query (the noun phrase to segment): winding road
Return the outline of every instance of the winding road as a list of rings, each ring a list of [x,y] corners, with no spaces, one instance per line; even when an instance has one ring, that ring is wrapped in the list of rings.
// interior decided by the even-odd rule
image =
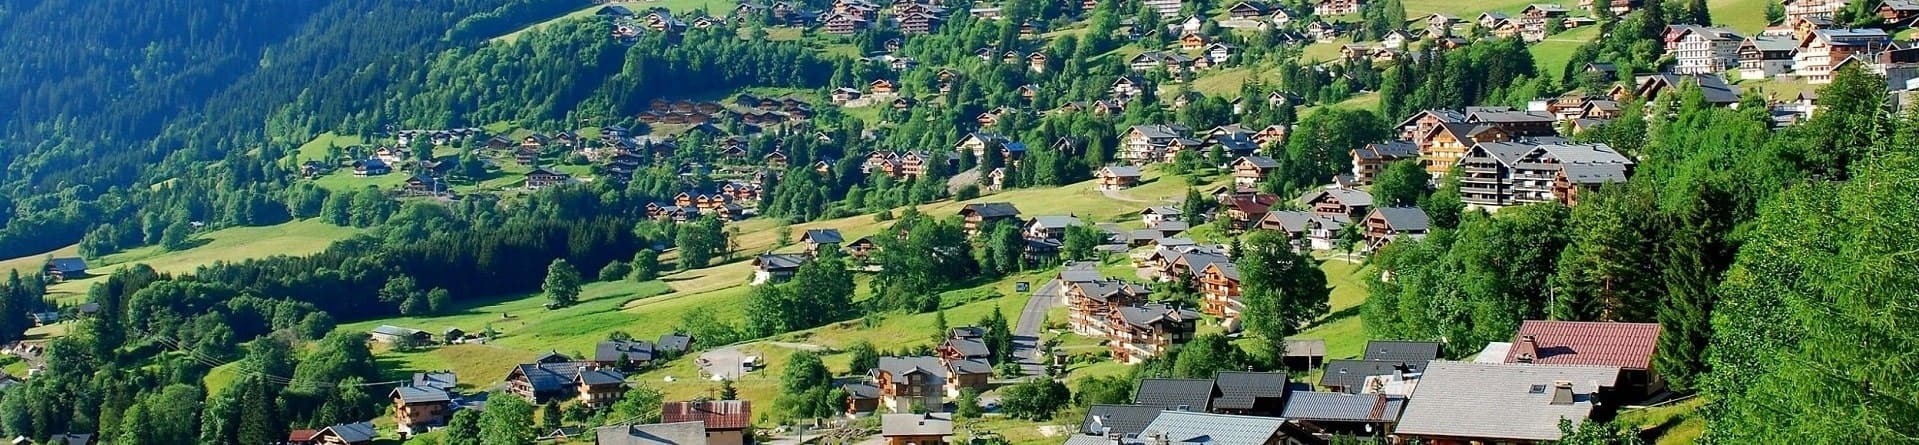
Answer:
[[[1045,322],[1047,310],[1062,303],[1059,297],[1052,295],[1042,295],[1036,292],[1030,298],[1020,315],[1013,333],[1014,355],[1021,365],[1023,375],[1032,376],[1045,375],[1045,361],[1041,356],[1040,343],[1040,334]]]

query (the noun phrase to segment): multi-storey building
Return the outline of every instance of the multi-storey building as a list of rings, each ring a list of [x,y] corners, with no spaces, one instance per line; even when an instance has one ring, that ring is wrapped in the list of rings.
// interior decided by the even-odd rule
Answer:
[[[1729,29],[1702,27],[1693,27],[1687,29],[1676,41],[1674,51],[1668,51],[1675,56],[1676,65],[1672,72],[1680,74],[1708,74],[1722,72],[1739,65],[1739,48],[1744,41],[1742,37]]]
[[[1569,166],[1595,165],[1608,166],[1629,172],[1633,161],[1604,144],[1556,144],[1538,145],[1519,143],[1483,143],[1475,146],[1460,162],[1460,189],[1463,201],[1470,207],[1496,210],[1508,206],[1560,200],[1555,191],[1561,172]]]
[[[1813,31],[1799,41],[1793,64],[1794,75],[1804,78],[1808,83],[1817,84],[1830,83],[1833,69],[1855,54],[1872,60],[1874,53],[1886,49],[1891,43],[1890,36],[1882,29],[1821,29]]]

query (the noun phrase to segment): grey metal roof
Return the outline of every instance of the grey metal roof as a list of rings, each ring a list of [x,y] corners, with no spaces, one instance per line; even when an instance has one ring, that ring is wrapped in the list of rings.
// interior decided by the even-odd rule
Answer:
[[[637,425],[618,425],[595,428],[596,443],[600,445],[707,445],[706,429],[703,421],[688,421],[684,422]]]
[[[1139,132],[1145,137],[1155,139],[1169,139],[1182,137],[1187,132],[1187,128],[1183,126],[1160,124],[1150,124],[1148,125],[1136,125],[1132,127],[1132,130]]]
[[[1254,372],[1222,371],[1215,374],[1215,385],[1221,395],[1212,401],[1212,409],[1253,409],[1258,399],[1278,399],[1287,396],[1288,377],[1285,373],[1275,372]]]
[[[1178,308],[1160,303],[1150,303],[1145,305],[1122,307],[1118,310],[1123,319],[1129,324],[1141,327],[1149,327],[1164,322],[1182,322],[1196,319],[1200,316],[1196,311]]]
[[[1388,223],[1393,230],[1400,231],[1424,231],[1429,230],[1430,220],[1427,214],[1421,209],[1417,207],[1379,207],[1373,211],[1379,215]]]
[[[948,375],[946,365],[937,357],[923,356],[915,357],[881,357],[878,362],[877,369],[896,376],[901,376],[917,372],[927,374],[943,381]]]
[[[945,436],[953,434],[953,422],[949,413],[928,413],[926,414],[885,414],[881,416],[881,436]]]
[[[880,397],[880,389],[873,385],[865,383],[848,383],[841,386],[842,389],[847,392],[849,397],[853,399],[875,399]]]
[[[1152,226],[1152,229],[1163,232],[1175,232],[1173,233],[1183,232],[1191,228],[1190,223],[1184,221],[1166,220]]]
[[[1209,409],[1211,401],[1217,394],[1214,381],[1210,379],[1149,378],[1140,380],[1134,395],[1135,404],[1170,409],[1185,407],[1192,410],[1203,411]]]
[[[1368,342],[1363,356],[1365,360],[1404,362],[1420,362],[1432,360],[1439,358],[1440,343],[1436,342],[1416,341],[1403,341],[1373,340]]]
[[[1623,183],[1628,179],[1625,165],[1609,164],[1568,164],[1560,168],[1570,183],[1575,184],[1586,184]]]
[[[415,387],[435,389],[446,391],[451,391],[456,387],[457,383],[456,374],[451,372],[426,372],[424,373],[414,373],[412,377],[412,381],[411,385]]]
[[[1100,404],[1089,407],[1080,427],[1080,433],[1103,436],[1109,433],[1128,435],[1139,433],[1158,416],[1163,408],[1157,406]]]
[[[1310,203],[1318,200],[1323,196],[1329,196],[1344,205],[1364,207],[1373,205],[1373,198],[1371,194],[1361,190],[1341,188],[1323,188],[1309,193],[1299,201],[1303,203]]]
[[[81,257],[61,257],[59,258],[52,258],[48,260],[47,266],[55,271],[63,273],[69,273],[82,272],[88,269],[87,263]]]
[[[1352,394],[1332,392],[1302,392],[1293,392],[1289,397],[1281,416],[1288,419],[1314,421],[1387,423],[1397,421],[1406,403],[1406,398],[1389,396],[1385,394]]]
[[[1182,211],[1176,207],[1168,206],[1154,206],[1146,208],[1141,211],[1142,214],[1155,214],[1165,216],[1178,216],[1182,214]]]
[[[829,243],[834,244],[842,243],[844,239],[839,230],[830,228],[825,229],[807,229],[802,238],[802,239],[808,242],[819,244]]]
[[[1098,176],[1131,177],[1138,177],[1143,175],[1139,167],[1131,166],[1111,165],[1102,168],[1099,172]]]
[[[1368,144],[1364,148],[1355,151],[1357,157],[1363,159],[1409,158],[1418,155],[1418,146],[1409,141],[1396,140],[1385,142]]]
[[[945,340],[944,345],[952,347],[965,357],[987,357],[991,355],[990,351],[986,344],[978,340],[970,339],[950,338]]]
[[[761,269],[770,270],[778,270],[797,269],[811,258],[803,254],[763,254],[756,257],[754,262],[755,266]]]
[[[1262,222],[1271,222],[1276,223],[1282,227],[1285,231],[1292,232],[1301,232],[1306,230],[1306,223],[1314,216],[1312,213],[1303,211],[1271,211],[1264,217]]]
[[[1538,156],[1541,160],[1552,160],[1562,164],[1617,164],[1626,165],[1633,164],[1632,160],[1621,154],[1606,144],[1598,143],[1590,144],[1552,144],[1540,145]]]
[[[353,443],[367,442],[378,436],[374,426],[369,422],[357,422],[330,426],[322,430],[321,433],[331,432],[345,442]]]
[[[419,403],[444,402],[452,400],[449,393],[444,389],[410,386],[399,386],[389,393],[389,398],[397,397],[403,402],[408,404]]]
[[[1065,228],[1079,225],[1083,222],[1075,216],[1065,215],[1046,215],[1034,217],[1029,225],[1037,225],[1043,228]]]
[[[1429,364],[1414,391],[1396,429],[1399,434],[1494,438],[1549,441],[1561,439],[1559,420],[1564,419],[1576,424],[1586,419],[1594,409],[1594,396],[1598,388],[1615,386],[1619,372],[1618,367],[1478,363],[1442,361],[1434,361]],[[1571,403],[1556,405],[1551,403],[1554,382],[1570,381],[1574,397]]]
[[[411,336],[423,332],[419,330],[415,329],[400,327],[389,325],[380,325],[368,331],[375,334],[395,336],[400,337]]]
[[[1285,355],[1288,357],[1324,357],[1326,353],[1325,339],[1291,339],[1285,341]]]
[[[1168,411],[1162,413],[1138,435],[1142,440],[1162,433],[1168,443],[1220,445],[1262,445],[1274,442],[1273,437],[1277,436],[1286,422],[1284,418],[1243,416],[1189,412]]]
[[[1472,149],[1473,152],[1483,151],[1485,155],[1503,164],[1510,166],[1516,163],[1527,154],[1538,147],[1534,145],[1515,142],[1492,142],[1475,144]],[[1467,157],[1473,157],[1470,151]]]
[[[1264,169],[1277,168],[1279,165],[1277,161],[1271,158],[1262,156],[1243,156],[1233,162],[1235,166],[1243,162],[1248,163],[1258,168]]]

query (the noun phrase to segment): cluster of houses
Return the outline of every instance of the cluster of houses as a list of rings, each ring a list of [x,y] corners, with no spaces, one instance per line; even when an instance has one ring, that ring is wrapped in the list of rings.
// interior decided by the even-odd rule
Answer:
[[[1120,143],[1118,157],[1123,163],[1134,166],[1171,162],[1181,153],[1205,154],[1216,148],[1228,156],[1245,157],[1253,154],[1262,146],[1267,146],[1283,140],[1288,131],[1285,126],[1275,125],[1255,130],[1235,124],[1223,125],[1197,133],[1183,125],[1173,124],[1149,124],[1130,126]],[[1128,187],[1132,182],[1116,176],[1112,185],[1116,188]],[[1280,102],[1288,100],[1285,95],[1276,93],[1265,100]]]
[[[936,348],[934,356],[880,357],[876,367],[870,370],[863,381],[845,383],[839,387],[848,394],[846,412],[850,415],[881,413],[897,414],[929,411],[942,411],[946,400],[957,398],[966,390],[986,391],[993,374],[992,352],[984,341],[985,330],[977,327],[958,327],[950,330],[946,339]]]
[[[1339,436],[1378,437],[1389,441],[1452,444],[1485,443],[1537,443],[1561,440],[1560,421],[1609,420],[1623,404],[1645,401],[1663,391],[1664,384],[1650,368],[1660,328],[1656,323],[1524,321],[1511,342],[1494,342],[1472,357],[1457,361],[1442,359],[1440,342],[1372,341],[1359,359],[1329,361],[1317,385],[1291,381],[1286,373],[1222,371],[1210,379],[1149,378],[1139,382],[1130,404],[1092,406],[1068,444],[1139,444],[1200,442],[1218,444],[1317,444]]]
[[[1038,289],[1034,294],[1062,298],[1069,311],[1069,326],[1074,333],[1104,341],[1113,360],[1130,364],[1161,356],[1192,339],[1200,316],[1199,312],[1166,303],[1151,301],[1151,289],[1141,284],[1102,275],[1094,263],[1074,263],[1068,265],[1057,275]]]
[[[1790,14],[1786,24],[1767,28],[1754,35],[1746,36],[1730,29],[1690,25],[1671,25],[1661,37],[1666,52],[1675,58],[1674,74],[1715,74],[1736,70],[1743,79],[1799,79],[1811,84],[1831,83],[1833,73],[1847,64],[1856,64],[1872,72],[1887,76],[1892,90],[1908,90],[1907,81],[1919,76],[1919,47],[1907,42],[1895,42],[1888,30],[1876,28],[1844,28],[1834,26],[1830,12]],[[1883,3],[1881,9],[1886,19],[1902,28],[1910,25],[1919,6],[1897,1]],[[1844,1],[1827,1],[1840,4]]]

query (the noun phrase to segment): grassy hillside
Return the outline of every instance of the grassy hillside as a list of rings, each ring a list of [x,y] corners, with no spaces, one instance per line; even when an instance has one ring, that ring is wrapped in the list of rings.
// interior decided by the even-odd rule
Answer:
[[[43,270],[47,257],[64,257],[79,256],[77,244],[47,252],[4,260],[0,260],[0,274],[8,274],[16,271],[22,274],[34,273]]]
[[[1564,68],[1571,59],[1574,52],[1580,47],[1596,39],[1601,31],[1599,26],[1586,26],[1578,28],[1571,29],[1549,37],[1543,41],[1532,44],[1528,49],[1534,59],[1535,65],[1542,75],[1556,76],[1564,72]]]
[[[361,233],[362,229],[334,226],[315,219],[309,219],[269,226],[228,228],[196,234],[189,243],[191,247],[177,251],[166,251],[157,246],[142,247],[88,259],[92,277],[59,283],[49,287],[48,296],[64,303],[77,301],[91,284],[102,280],[113,271],[130,264],[146,264],[161,272],[178,274],[191,272],[201,266],[223,261],[233,262],[276,255],[305,255],[322,251],[333,242]],[[13,265],[23,261],[39,261],[37,257],[8,260],[5,264]],[[56,252],[70,252],[64,249]]]
[[[1743,33],[1756,33],[1768,26],[1764,13],[1766,6],[1771,0],[1708,0],[1708,8],[1714,23],[1718,25],[1729,26]]]
[[[1443,13],[1471,21],[1482,12],[1492,11],[1517,12],[1530,4],[1539,2],[1530,0],[1487,0],[1471,1],[1449,0],[1405,0],[1403,4],[1406,11],[1406,16],[1410,19],[1422,17],[1434,13]]]
[[[653,8],[666,8],[678,14],[689,11],[704,9],[714,15],[724,15],[730,12],[734,3],[723,0],[657,0],[653,1],[616,2],[638,12]],[[513,32],[491,39],[490,41],[510,43],[528,31],[540,29],[561,21],[576,18],[593,16],[605,4],[593,4],[546,21],[534,24]]]

